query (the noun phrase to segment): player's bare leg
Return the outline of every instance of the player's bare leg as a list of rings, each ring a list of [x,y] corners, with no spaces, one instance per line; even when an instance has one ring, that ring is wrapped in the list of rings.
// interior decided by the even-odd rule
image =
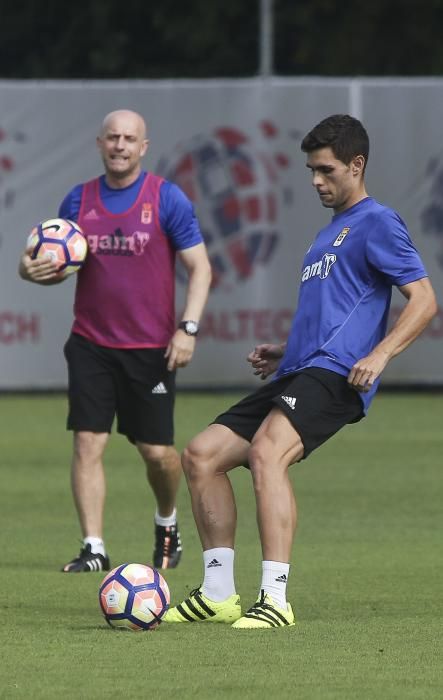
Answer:
[[[274,408],[263,422],[253,439],[249,453],[249,463],[253,479],[257,508],[257,518],[262,548],[263,558],[269,560],[289,562],[291,556],[292,544],[296,526],[296,503],[288,472],[289,466],[303,457],[303,445],[299,436],[287,418],[279,409]]]
[[[216,547],[233,547],[234,543],[237,515],[234,495],[230,481],[227,475],[228,471],[246,462],[249,443],[225,426],[213,424],[193,439],[185,449],[182,458],[183,467],[191,497],[193,512],[203,549],[205,550]]]
[[[234,576],[234,543],[237,517],[235,499],[227,471],[246,461],[249,443],[224,426],[212,425],[192,440],[183,453],[182,461],[191,497],[193,512],[203,549],[204,577],[203,584],[191,592],[188,598],[175,607],[169,610],[165,617],[165,622],[176,623],[195,621],[217,622],[231,624],[241,617],[240,600],[235,591]]]
[[[144,443],[136,443],[138,449],[146,464],[147,478],[156,499],[158,511],[160,515],[166,517],[170,515],[176,506],[176,499],[182,471],[179,455],[174,447],[170,446],[152,445]]]
[[[177,523],[176,510],[176,501],[182,470],[179,455],[173,446],[152,445],[138,442],[137,447],[146,464],[147,478],[156,499],[157,509],[155,516],[155,542],[153,558],[154,566],[158,568],[175,568],[180,561],[182,550],[181,538]]]
[[[262,579],[256,603],[232,626],[236,629],[246,629],[269,628],[294,625],[295,620],[291,606],[287,603],[286,594],[292,546],[296,525],[296,507],[294,494],[288,474],[288,467],[303,456],[303,445],[299,436],[286,417],[279,409],[275,408],[270,413],[254,436],[249,453],[249,463],[252,475],[256,500],[258,524],[263,554],[262,569]]]
[[[103,532],[103,514],[106,491],[105,477],[102,459],[105,447],[109,437],[109,433],[95,433],[87,431],[74,432],[74,444],[71,474],[71,482],[74,499],[80,522],[83,537],[93,536],[102,538]]]
[[[71,469],[71,482],[73,495],[84,540],[84,546],[78,556],[63,567],[63,571],[76,573],[87,571],[108,570],[110,566],[103,542],[103,517],[106,489],[105,478],[102,457],[109,437],[109,433],[96,433],[88,431],[74,432],[73,445],[73,453]]]

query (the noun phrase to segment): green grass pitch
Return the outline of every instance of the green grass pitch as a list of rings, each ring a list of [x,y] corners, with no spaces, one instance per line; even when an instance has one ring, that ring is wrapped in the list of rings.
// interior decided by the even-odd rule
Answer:
[[[441,563],[442,513],[443,395],[379,394],[366,420],[347,428],[290,471],[299,506],[299,527],[295,542],[288,594],[299,624],[288,630],[240,632],[221,625],[161,625],[156,632],[128,633],[110,630],[100,613],[97,593],[103,574],[63,575],[58,569],[80,549],[79,532],[69,485],[71,435],[65,431],[66,398],[62,396],[0,396],[0,473],[0,698],[148,698],[154,700],[199,698],[330,700],[440,700],[443,696],[443,647]],[[113,434],[106,453],[107,493],[105,536],[112,564],[150,561],[153,541],[153,503],[138,453],[121,437]],[[244,607],[249,607],[257,595],[261,569],[261,556],[256,531],[254,502],[249,473],[241,468],[232,475],[239,511],[235,582]],[[175,603],[202,581],[202,559],[184,480],[179,498],[179,516],[185,551],[180,567],[165,574]],[[176,417],[177,443],[179,448],[238,396],[178,394]]]

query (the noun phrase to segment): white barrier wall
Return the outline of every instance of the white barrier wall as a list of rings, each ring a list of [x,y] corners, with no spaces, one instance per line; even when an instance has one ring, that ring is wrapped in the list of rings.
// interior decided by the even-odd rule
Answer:
[[[179,183],[194,201],[213,263],[216,283],[210,297],[194,362],[179,374],[179,386],[214,387],[256,385],[245,357],[256,343],[285,340],[296,303],[303,256],[318,229],[328,221],[331,213],[320,206],[300,149],[301,138],[318,121],[331,113],[348,112],[362,119],[371,137],[371,150],[367,172],[368,193],[399,211],[424,259],[439,298],[440,313],[425,334],[387,368],[383,381],[396,384],[426,383],[443,385],[443,279],[443,153],[441,130],[443,107],[443,80],[256,79],[231,81],[46,82],[0,81],[0,389],[65,388],[66,370],[62,349],[72,322],[74,279],[47,289],[21,281],[17,274],[18,260],[28,233],[36,222],[56,215],[60,201],[73,186],[102,172],[95,141],[103,116],[112,109],[129,108],[143,113],[149,124],[150,147],[144,166]],[[402,306],[401,296],[395,292],[393,318]],[[184,290],[178,274],[178,314]]]

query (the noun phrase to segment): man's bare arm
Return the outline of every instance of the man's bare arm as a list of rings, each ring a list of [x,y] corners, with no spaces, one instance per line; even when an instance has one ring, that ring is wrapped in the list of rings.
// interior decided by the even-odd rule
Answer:
[[[365,357],[356,362],[348,376],[348,383],[359,391],[365,392],[369,391],[375,381],[381,374],[390,360],[404,350],[420,335],[436,313],[438,308],[434,291],[428,278],[423,278],[398,288],[408,301],[392,329],[378,345]]]

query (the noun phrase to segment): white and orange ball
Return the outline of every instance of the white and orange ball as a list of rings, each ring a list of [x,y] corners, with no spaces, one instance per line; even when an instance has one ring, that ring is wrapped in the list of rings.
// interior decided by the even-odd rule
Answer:
[[[41,222],[33,228],[28,237],[27,246],[32,248],[31,259],[48,257],[57,263],[58,278],[64,278],[80,269],[84,263],[88,250],[87,240],[78,224],[67,219],[55,218]]]
[[[134,563],[120,565],[109,572],[102,582],[99,591],[99,601],[101,609],[106,620],[111,627],[136,631],[153,630],[160,624],[164,615],[169,607],[170,595],[168,586],[164,578],[156,569],[146,565]]]

